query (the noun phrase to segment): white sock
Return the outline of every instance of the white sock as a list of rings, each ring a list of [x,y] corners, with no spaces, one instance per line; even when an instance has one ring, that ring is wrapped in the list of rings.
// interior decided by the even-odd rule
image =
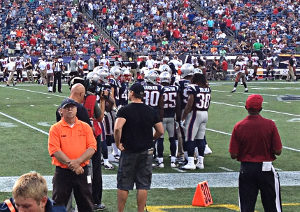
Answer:
[[[198,156],[198,163],[203,164],[204,162],[204,157],[200,156]]]
[[[194,165],[194,157],[188,157],[188,164]]]
[[[112,146],[107,146],[108,154],[112,154]]]
[[[176,159],[176,157],[175,156],[171,156],[171,163],[175,163]]]
[[[109,163],[108,159],[104,159],[104,164],[108,164]]]
[[[184,156],[185,160],[188,160],[188,155],[187,151],[184,151]]]
[[[194,153],[196,158],[199,156],[198,147],[195,148],[195,153]]]
[[[158,159],[158,163],[163,163],[163,158],[161,157],[156,158]]]

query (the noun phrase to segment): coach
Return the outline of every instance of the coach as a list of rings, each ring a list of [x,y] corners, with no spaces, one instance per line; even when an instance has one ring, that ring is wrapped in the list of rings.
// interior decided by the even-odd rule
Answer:
[[[150,188],[152,173],[153,140],[159,138],[164,132],[162,124],[155,110],[143,103],[144,92],[144,88],[140,83],[135,83],[130,87],[129,96],[130,104],[122,108],[118,111],[114,129],[114,136],[117,147],[121,150],[121,155],[119,163],[119,167],[117,176],[118,200],[118,211],[120,212],[124,211],[125,206],[129,191],[132,190],[135,182],[137,193],[138,212],[144,211],[147,199],[147,192]],[[153,136],[153,126],[155,128],[155,132]]]
[[[239,181],[239,199],[241,212],[253,212],[255,209],[255,205],[258,193],[260,190],[262,203],[265,211],[280,212],[282,211],[280,191],[279,177],[271,163],[276,159],[276,155],[281,155],[282,145],[281,140],[275,123],[271,120],[264,118],[259,114],[262,109],[263,96],[259,95],[251,95],[247,97],[245,109],[246,108],[249,115],[244,119],[235,125],[231,137],[229,150],[232,159],[236,159],[241,162]]]

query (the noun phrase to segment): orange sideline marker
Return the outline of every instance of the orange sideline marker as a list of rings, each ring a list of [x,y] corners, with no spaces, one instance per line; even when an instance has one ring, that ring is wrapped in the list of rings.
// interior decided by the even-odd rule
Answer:
[[[213,202],[211,194],[208,186],[207,181],[202,182],[198,183],[193,199],[192,204],[194,206],[199,206],[206,207],[212,204],[213,204]]]

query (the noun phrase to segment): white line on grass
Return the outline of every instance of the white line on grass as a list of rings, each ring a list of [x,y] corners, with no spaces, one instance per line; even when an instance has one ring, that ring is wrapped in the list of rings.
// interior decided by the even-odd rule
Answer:
[[[242,92],[234,92],[237,93],[247,95],[256,94],[258,93],[254,93],[246,92],[248,93]],[[229,93],[229,91],[214,90],[211,91],[215,92],[224,93]],[[279,95],[265,94],[261,94],[259,95],[266,96],[276,97]]]
[[[13,87],[10,88],[12,89],[24,91],[27,91],[28,92],[41,94],[45,95],[49,95],[59,97],[66,98],[66,96],[56,95],[57,94],[42,92],[38,91],[34,91],[26,89],[19,88]]]
[[[212,132],[214,132],[222,134],[231,136],[233,134],[229,133],[228,133],[216,130],[208,128],[205,129]],[[282,147],[285,149],[287,149],[293,151],[300,152],[300,150],[298,149],[293,148],[285,146]]]
[[[40,129],[35,127],[20,120],[13,117],[2,112],[0,112],[0,114],[19,123],[20,123],[28,127],[44,134],[48,136],[49,134],[46,132]]]
[[[264,112],[269,112],[279,114],[285,115],[292,116],[300,117],[300,115],[298,114],[294,114],[283,112],[276,111],[272,110],[263,109]],[[228,106],[241,108],[245,108],[245,106],[235,105],[223,102],[218,102],[212,101],[213,104],[225,105]]]
[[[225,167],[219,167],[220,169],[231,172],[232,171],[234,171]]]

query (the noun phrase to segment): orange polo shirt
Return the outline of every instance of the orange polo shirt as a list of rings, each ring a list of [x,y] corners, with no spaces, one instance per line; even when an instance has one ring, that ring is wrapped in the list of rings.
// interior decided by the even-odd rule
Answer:
[[[62,151],[68,158],[72,159],[76,159],[80,157],[88,148],[92,148],[97,150],[96,141],[91,127],[86,123],[81,121],[76,118],[75,125],[71,127],[62,119],[55,124],[51,126],[49,133],[48,144],[48,149],[49,153],[52,158],[52,164],[56,166],[60,166],[62,168],[68,168],[68,166],[58,161],[53,155],[56,151]],[[83,167],[89,163],[89,159],[80,165]]]

